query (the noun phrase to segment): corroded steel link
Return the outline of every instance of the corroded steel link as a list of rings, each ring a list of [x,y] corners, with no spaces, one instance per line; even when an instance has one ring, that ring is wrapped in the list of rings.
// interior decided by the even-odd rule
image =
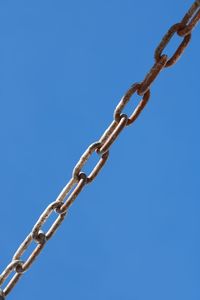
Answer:
[[[104,143],[101,143],[101,147],[96,151],[99,153],[104,153],[106,154],[110,147],[113,143],[118,137],[122,130],[126,127],[128,119],[128,116],[124,114],[123,114],[119,117],[121,118],[118,124],[116,121],[117,126],[113,127],[113,130],[109,132],[109,136],[108,134],[107,139],[104,140]],[[110,125],[108,129],[111,127]]]
[[[32,264],[43,249],[49,239],[52,237],[66,217],[69,208],[86,185],[94,180],[108,159],[110,147],[119,136],[123,129],[134,122],[140,114],[146,105],[150,97],[150,88],[152,84],[163,69],[174,64],[182,54],[190,41],[193,28],[196,26],[200,19],[200,0],[196,0],[179,23],[173,25],[164,36],[155,51],[155,62],[153,66],[147,74],[142,82],[133,84],[124,95],[116,107],[114,113],[114,119],[97,142],[90,145],[80,158],[73,170],[72,177],[61,192],[55,201],[49,204],[40,216],[29,234],[21,244],[13,256],[12,260],[0,275],[0,300],[4,300],[19,280],[23,274]],[[162,53],[169,42],[175,33],[183,38],[181,43],[170,58],[166,55]],[[135,93],[142,98],[137,105],[130,117],[122,113],[123,110]],[[89,158],[95,152],[100,156],[99,160],[88,176],[82,170]],[[57,217],[45,234],[41,229],[49,219],[53,213],[57,214]],[[23,257],[29,247],[33,242],[36,246],[27,259],[23,261]],[[10,275],[11,278],[7,285],[5,283]],[[1,287],[5,284],[5,288]]]
[[[99,140],[99,141],[101,144],[102,145],[108,140],[110,136],[113,132],[117,126],[118,125],[118,121],[117,123],[114,119],[111,124],[109,126],[104,132],[100,139]],[[97,152],[99,151],[97,148]]]
[[[63,204],[58,202],[54,202],[50,204],[41,215],[32,230],[32,236],[36,241],[40,241],[39,235],[41,230],[41,228],[46,222],[49,218],[52,213],[55,212],[59,213],[59,209],[62,205]],[[65,214],[66,216],[66,210],[65,212],[60,214],[57,218],[55,222],[53,224],[54,232],[56,231],[58,227],[62,222],[64,219]],[[45,236],[46,240],[48,240],[52,235],[53,234],[49,234],[49,230]],[[56,227],[55,229],[55,225],[56,223]],[[50,228],[51,229],[50,232],[53,230]]]
[[[77,184],[75,188],[66,200],[64,204],[63,204],[59,210],[60,213],[64,212],[70,207],[77,197],[82,190],[85,185],[87,182],[87,177],[84,173],[80,173],[79,175],[80,179],[79,177],[79,182]]]
[[[40,253],[43,248],[44,248],[46,241],[46,239],[41,237],[40,242],[38,240],[34,240],[32,233],[33,232],[31,232],[24,241],[13,256],[13,260],[21,260],[21,256],[24,254],[27,249],[31,244],[32,243],[36,243],[37,245],[26,260],[27,261],[24,261],[20,268],[16,269],[17,274],[18,273],[22,273],[26,271],[31,265]],[[45,236],[42,232],[37,235]]]
[[[59,202],[63,203],[70,192],[76,184],[77,182],[78,181],[73,178],[71,178],[69,182],[66,185],[58,196],[55,202]]]
[[[67,212],[68,211],[61,212],[63,211],[59,212],[59,209],[54,210],[58,213],[59,213],[59,215],[50,228],[46,234],[46,237],[47,241],[52,237],[64,220]],[[61,207],[60,205],[59,207]]]
[[[13,260],[19,260],[25,251],[29,246],[33,240],[32,234],[30,233],[21,244],[13,256]]]
[[[20,278],[21,278],[23,274],[21,273],[16,273],[9,282],[7,286],[5,288],[3,292],[5,296],[7,296],[15,286],[18,282]]]
[[[92,144],[91,144],[83,154],[78,162],[75,167],[73,171],[73,178],[77,180],[79,179],[79,175],[81,171],[81,170],[91,155],[95,152],[101,147],[101,143],[100,142],[96,142]],[[94,168],[87,178],[87,183],[90,183],[98,174],[104,165],[109,155],[109,153],[107,152],[102,155],[99,161]]]
[[[192,31],[199,21],[200,19],[200,0],[197,1],[196,0],[183,18],[181,22],[181,28],[177,31],[178,35],[183,36],[187,35]]]
[[[0,300],[3,299],[5,299],[5,297],[8,293],[15,285],[18,281],[22,275],[22,273],[18,273],[18,269],[19,267],[20,271],[23,264],[24,263],[20,260],[12,260],[12,262],[7,266],[3,272],[0,277],[0,286],[2,286],[2,285],[11,273],[14,272],[14,274],[13,276],[5,288],[4,291],[0,290]]]
[[[6,268],[3,272],[0,277],[0,285],[2,285],[8,277],[13,271],[16,271],[17,266],[20,266],[21,268],[22,263],[23,264],[21,260],[13,260]]]
[[[147,90],[149,90],[152,83],[163,69],[165,66],[168,59],[167,55],[162,55],[159,60],[155,62],[155,63],[148,73],[147,74],[143,81],[140,84],[140,86],[138,90],[138,94],[142,96],[145,92],[146,94]]]
[[[117,106],[114,112],[114,117],[116,122],[119,122],[121,119],[121,115],[122,111],[126,105],[130,100],[133,94],[136,92],[139,94],[139,90],[142,84],[136,83],[131,86],[131,87],[125,94]],[[150,90],[147,90],[144,94],[142,98],[130,117],[129,117],[127,122],[127,126],[131,124],[135,121],[142,111],[147,103],[150,97]]]
[[[177,23],[172,26],[171,27],[165,35],[158,46],[155,51],[155,60],[158,62],[160,60],[162,53],[162,52],[169,42],[175,33],[179,32],[178,31],[181,27],[181,23]],[[190,33],[184,37],[183,40],[172,56],[173,57],[169,58],[165,65],[167,67],[171,66],[171,65],[175,64],[184,51],[190,41],[191,37],[191,33]]]

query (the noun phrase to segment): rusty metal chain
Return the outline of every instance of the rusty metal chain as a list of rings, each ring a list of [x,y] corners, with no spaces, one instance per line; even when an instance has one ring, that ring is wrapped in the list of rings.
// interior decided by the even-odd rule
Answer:
[[[110,125],[97,142],[91,144],[83,154],[73,170],[72,177],[55,201],[48,205],[48,206],[41,215],[29,234],[21,244],[14,255],[11,261],[2,272],[0,276],[0,300],[4,300],[16,284],[23,274],[31,265],[40,253],[48,241],[53,235],[64,220],[69,208],[86,185],[94,180],[106,162],[109,156],[109,149],[125,127],[131,125],[138,117],[147,103],[150,97],[150,87],[160,72],[165,68],[171,66],[176,63],[178,59],[182,54],[190,41],[193,28],[196,26],[200,19],[200,0],[194,2],[180,22],[173,25],[166,33],[157,47],[154,54],[155,62],[153,66],[141,82],[133,84],[124,95],[114,111],[114,119]],[[163,54],[165,48],[175,33],[184,38],[174,53],[170,58],[165,54]],[[123,113],[123,109],[130,100],[134,93],[142,97],[130,117]],[[99,161],[88,176],[82,170],[87,161],[96,152],[99,156]],[[57,213],[57,218],[46,233],[41,229],[47,221],[52,213]],[[24,262],[22,257],[28,248],[33,243],[36,247]],[[4,288],[2,287],[11,274],[11,278]]]

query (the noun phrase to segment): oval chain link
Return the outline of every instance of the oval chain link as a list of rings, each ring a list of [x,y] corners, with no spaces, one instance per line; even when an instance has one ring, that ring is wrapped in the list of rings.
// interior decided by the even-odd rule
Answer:
[[[156,47],[155,54],[155,59],[157,63],[160,60],[162,52],[169,42],[174,35],[176,33],[180,30],[181,26],[181,23],[177,23],[172,26],[164,36],[157,48]],[[191,33],[188,33],[190,34],[184,36],[183,40],[176,50],[175,51],[171,58],[169,58],[165,65],[167,67],[171,66],[176,63],[179,58],[182,54],[190,41],[191,37]]]
[[[181,23],[181,28],[177,31],[178,35],[183,36],[188,35],[192,31],[199,21],[200,19],[200,0],[198,0],[194,2],[194,3],[185,15],[180,23]]]
[[[52,237],[64,220],[70,206],[75,200],[86,184],[93,181],[107,161],[109,154],[109,149],[125,127],[132,124],[140,114],[146,105],[150,97],[150,87],[157,77],[160,72],[166,67],[172,66],[182,54],[190,41],[192,31],[200,19],[200,0],[194,2],[180,22],[173,25],[164,36],[155,51],[155,62],[153,66],[144,78],[142,82],[133,84],[121,99],[114,112],[114,119],[102,135],[98,142],[91,144],[83,154],[74,168],[72,177],[55,201],[48,205],[41,215],[29,234],[19,247],[13,257],[11,261],[3,271],[0,276],[0,300],[4,300],[16,284],[25,271],[30,267],[45,246],[47,241]],[[176,32],[183,40],[174,53],[171,58],[162,53],[169,42]],[[135,92],[142,98],[134,110],[130,117],[121,113]],[[94,152],[100,154],[100,159],[88,176],[81,171],[85,165],[87,161]],[[42,230],[42,227],[49,219],[54,212],[58,215],[56,219],[45,234]],[[25,261],[22,260],[22,257],[32,243],[37,245]],[[12,273],[14,273],[12,277],[5,287],[2,287]]]
[[[121,115],[122,111],[127,104],[130,100],[133,94],[136,92],[139,94],[139,92],[141,85],[142,84],[136,83],[131,86],[131,87],[125,94],[117,106],[114,112],[114,118],[116,122],[119,122],[121,119]],[[150,89],[148,89],[144,94],[138,105],[136,107],[131,115],[128,119],[127,122],[127,126],[132,124],[137,118],[140,114],[146,105],[150,97]]]

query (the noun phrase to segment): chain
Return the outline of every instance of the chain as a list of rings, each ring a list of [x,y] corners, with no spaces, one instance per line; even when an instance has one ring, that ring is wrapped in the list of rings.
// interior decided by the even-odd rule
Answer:
[[[191,38],[191,34],[193,29],[200,19],[200,0],[194,2],[180,22],[173,25],[163,37],[160,43],[157,47],[154,54],[155,62],[153,66],[142,81],[139,83],[134,83],[128,90],[115,108],[113,121],[97,142],[91,144],[83,154],[73,170],[72,177],[54,202],[48,205],[37,221],[29,234],[21,244],[14,255],[11,261],[0,275],[0,300],[4,300],[16,284],[23,274],[31,265],[43,249],[46,244],[54,234],[65,218],[69,208],[85,186],[94,180],[106,162],[109,156],[109,149],[125,127],[131,125],[138,117],[146,105],[150,97],[150,87],[160,72],[165,68],[174,65],[182,54],[189,43]],[[163,54],[165,48],[173,36],[176,32],[183,40],[170,58],[165,54]],[[129,117],[125,114],[123,114],[123,110],[134,94],[141,96],[141,100]],[[88,159],[96,152],[99,156],[99,161],[88,176],[82,170]],[[58,216],[46,233],[41,229],[47,221],[53,212]],[[33,243],[35,248],[24,262],[22,257],[28,248]],[[4,288],[2,286],[12,273],[12,277]]]

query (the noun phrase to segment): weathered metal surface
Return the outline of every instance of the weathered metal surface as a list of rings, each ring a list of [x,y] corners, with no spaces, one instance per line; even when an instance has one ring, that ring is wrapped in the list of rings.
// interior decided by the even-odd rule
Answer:
[[[125,127],[132,124],[142,112],[150,97],[150,87],[161,71],[166,67],[172,66],[182,54],[190,41],[192,31],[200,19],[200,0],[194,2],[180,22],[173,25],[164,36],[155,51],[155,63],[142,82],[133,84],[121,99],[114,112],[114,119],[102,135],[98,142],[91,144],[83,154],[74,168],[72,177],[62,191],[55,201],[48,205],[35,224],[29,234],[21,244],[14,255],[11,261],[2,272],[0,276],[0,300],[4,300],[16,284],[26,270],[28,269],[38,256],[48,241],[53,235],[61,224],[67,214],[69,208],[86,185],[94,180],[108,159],[109,153],[109,149]],[[162,53],[174,34],[176,33],[184,39],[175,51],[171,58]],[[122,111],[135,93],[143,98],[139,102],[130,117],[123,113]],[[95,151],[100,157],[98,162],[88,176],[81,171],[89,158]],[[43,225],[47,222],[53,212],[58,215],[56,219],[52,224],[46,234],[42,230]],[[24,262],[22,257],[32,242],[36,244],[35,248]],[[12,277],[6,285],[5,283],[10,275]]]

